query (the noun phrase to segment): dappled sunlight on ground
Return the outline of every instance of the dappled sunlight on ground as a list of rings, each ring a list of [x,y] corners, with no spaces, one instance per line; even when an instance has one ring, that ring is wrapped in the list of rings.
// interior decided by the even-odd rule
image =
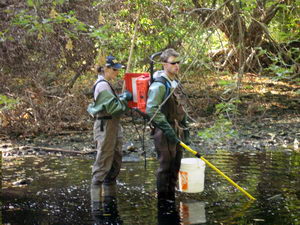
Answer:
[[[264,115],[267,111],[271,113],[276,112],[277,108],[282,114],[282,110],[299,110],[300,100],[300,84],[295,82],[288,82],[277,80],[273,78],[251,73],[245,73],[241,78],[240,83],[240,87],[237,87],[238,74],[229,74],[225,72],[213,75],[187,76],[183,80],[183,84],[185,92],[189,98],[190,108],[193,108],[189,111],[196,113],[195,118],[198,115],[203,116],[212,115],[215,105],[222,102],[227,102],[234,98],[238,98],[241,100],[239,110],[240,115],[243,116]]]

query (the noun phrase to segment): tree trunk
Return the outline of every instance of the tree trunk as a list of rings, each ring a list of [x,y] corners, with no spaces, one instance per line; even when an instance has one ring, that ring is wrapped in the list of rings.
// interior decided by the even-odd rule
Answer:
[[[199,15],[200,21],[202,25],[207,27],[211,26],[215,26],[223,32],[231,44],[234,54],[233,56],[227,59],[228,64],[233,66],[232,70],[238,71],[242,65],[245,72],[259,68],[258,65],[257,57],[253,56],[253,51],[256,47],[260,47],[268,25],[279,9],[279,4],[285,3],[284,0],[274,4],[268,8],[266,6],[266,0],[257,0],[257,5],[252,12],[252,21],[248,27],[241,13],[242,11],[242,5],[237,3],[236,1],[224,0],[223,6],[218,9],[200,10],[205,8],[203,4],[204,1],[193,0],[193,4],[198,9],[194,11]],[[230,15],[228,17],[227,15],[229,11]],[[244,54],[240,54],[242,50]],[[251,58],[243,56],[251,56]]]

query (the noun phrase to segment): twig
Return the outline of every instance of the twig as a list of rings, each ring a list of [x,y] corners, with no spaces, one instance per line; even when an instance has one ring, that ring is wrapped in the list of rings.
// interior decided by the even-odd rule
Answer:
[[[137,32],[139,25],[139,21],[141,10],[139,10],[136,21],[135,26],[135,28],[133,36],[131,43],[130,51],[128,60],[126,69],[125,73],[128,73],[130,71],[131,67],[132,56],[135,44],[135,41]],[[122,88],[122,92],[126,91],[125,90],[125,82],[124,80]]]
[[[127,65],[126,72],[127,74],[130,70],[132,58],[133,51],[135,43],[136,36],[139,25],[139,21],[140,15],[141,10],[139,10],[136,21],[135,26],[135,28],[133,36],[131,43],[130,51],[128,60]]]

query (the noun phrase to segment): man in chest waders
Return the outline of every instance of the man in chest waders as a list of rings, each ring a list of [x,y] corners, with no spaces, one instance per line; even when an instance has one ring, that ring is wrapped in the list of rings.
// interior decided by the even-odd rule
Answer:
[[[147,107],[146,112],[152,119],[152,123],[154,126],[154,143],[159,163],[159,167],[157,171],[157,192],[158,202],[175,202],[175,188],[177,184],[178,174],[180,167],[182,155],[182,148],[179,144],[179,139],[186,142],[188,137],[186,114],[179,100],[180,85],[175,79],[179,72],[179,54],[173,49],[167,49],[161,54],[160,59],[163,65],[163,70],[159,71],[154,74],[154,81],[150,86],[148,93]]]
[[[102,195],[105,204],[105,198],[110,198],[107,202],[111,202],[111,197],[114,198],[116,194],[116,179],[120,171],[122,159],[122,130],[120,124],[120,117],[127,109],[127,101],[132,100],[132,93],[126,92],[119,96],[115,92],[110,82],[114,80],[123,66],[120,64],[114,62],[115,58],[109,55],[106,59],[106,63],[104,66],[97,68],[99,73],[98,78],[93,87],[94,95],[94,102],[88,106],[88,111],[95,119],[93,132],[94,134],[94,140],[97,145],[97,155],[94,163],[92,169],[91,196],[92,204],[92,210],[96,211],[100,209],[100,200]]]

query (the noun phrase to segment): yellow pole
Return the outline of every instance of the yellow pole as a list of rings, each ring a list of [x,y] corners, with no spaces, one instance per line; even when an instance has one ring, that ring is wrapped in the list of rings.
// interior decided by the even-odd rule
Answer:
[[[200,154],[192,149],[188,146],[186,145],[182,142],[180,142],[180,145],[193,154],[197,157],[201,159],[209,166],[222,176],[234,186],[247,196],[248,198],[252,200],[257,200],[246,191],[232,180],[221,171],[212,164],[207,160],[204,157],[200,156]]]

